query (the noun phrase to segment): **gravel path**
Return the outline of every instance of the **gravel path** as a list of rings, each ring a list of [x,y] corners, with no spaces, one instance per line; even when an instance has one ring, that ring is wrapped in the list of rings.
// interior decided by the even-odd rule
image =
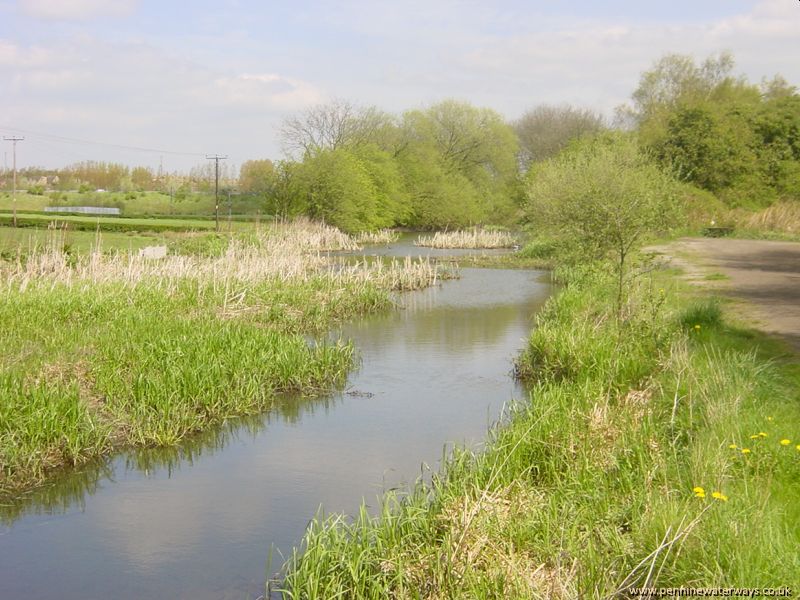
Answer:
[[[718,238],[686,238],[665,246],[652,249],[674,259],[675,263],[684,268],[691,279],[712,284],[722,293],[748,303],[747,312],[755,318],[761,330],[784,338],[800,352],[800,243]],[[728,279],[713,281],[716,273],[724,274]]]

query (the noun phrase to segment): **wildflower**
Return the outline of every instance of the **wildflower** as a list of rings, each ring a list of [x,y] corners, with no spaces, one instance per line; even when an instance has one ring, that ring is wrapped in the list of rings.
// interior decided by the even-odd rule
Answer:
[[[735,444],[731,444],[727,447],[729,447],[729,449],[733,449],[733,450],[737,449],[737,445]]]
[[[791,444],[791,441],[788,439],[782,439],[781,441],[780,439],[780,444],[784,446],[787,446]]]
[[[742,448],[741,450],[742,454],[747,454],[751,453],[751,450],[748,448]]]
[[[706,496],[705,492],[698,492],[694,494],[695,497],[700,498],[702,499],[706,497]]]
[[[768,416],[767,419],[769,421],[773,421],[773,417],[772,416]]]
[[[800,444],[796,445],[796,450],[799,451],[800,451]]]
[[[768,437],[768,434],[764,432],[760,432],[759,431],[758,436],[764,438]]]
[[[720,492],[716,491],[712,493],[712,497],[718,500],[725,502],[728,500],[728,497]]]
[[[701,325],[697,324],[694,327],[695,330],[699,331],[701,329]]]
[[[759,439],[760,437],[760,435],[758,434],[754,434],[749,436],[751,440]]]
[[[692,489],[692,491],[696,494],[704,494],[704,488],[697,486]]]

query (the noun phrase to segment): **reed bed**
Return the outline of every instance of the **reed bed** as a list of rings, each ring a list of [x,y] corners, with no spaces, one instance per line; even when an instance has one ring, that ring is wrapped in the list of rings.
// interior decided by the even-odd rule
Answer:
[[[351,251],[360,249],[358,241],[349,235],[332,226],[303,217],[290,221],[277,221],[261,238],[275,241],[281,247],[293,249],[297,251]]]
[[[514,247],[517,242],[510,233],[498,231],[490,231],[476,228],[468,231],[436,232],[431,236],[420,236],[414,243],[415,245],[442,249],[485,249],[508,248]]]
[[[424,289],[441,281],[458,277],[457,267],[453,266],[444,267],[427,257],[416,258],[406,257],[402,259],[393,258],[388,261],[379,260],[375,261],[362,260],[354,265],[344,266],[341,273],[349,275],[357,280],[374,282],[382,288],[397,291],[410,291]]]
[[[393,243],[399,240],[400,236],[399,232],[387,229],[383,229],[375,232],[361,232],[355,237],[355,241],[359,244],[365,245],[369,244],[374,245],[388,244]]]

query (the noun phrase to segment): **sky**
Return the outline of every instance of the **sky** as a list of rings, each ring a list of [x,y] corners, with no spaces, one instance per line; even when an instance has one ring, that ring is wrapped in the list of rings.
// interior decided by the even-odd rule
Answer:
[[[182,2],[145,0],[0,0],[0,134],[26,137],[17,147],[18,167],[39,166],[54,168],[85,160],[99,160],[180,171],[205,162],[205,154],[222,153],[233,167],[248,159],[283,158],[278,131],[283,118],[337,97],[397,113],[452,98],[492,108],[511,120],[540,103],[568,104],[595,109],[610,117],[615,107],[629,100],[641,73],[667,52],[693,55],[698,61],[723,50],[734,53],[736,72],[755,82],[780,72],[791,84],[800,85],[800,3],[796,0],[674,0],[670,2],[558,0],[419,0],[399,1],[365,0],[275,2],[228,0]],[[11,142],[3,141],[1,166],[11,164]]]

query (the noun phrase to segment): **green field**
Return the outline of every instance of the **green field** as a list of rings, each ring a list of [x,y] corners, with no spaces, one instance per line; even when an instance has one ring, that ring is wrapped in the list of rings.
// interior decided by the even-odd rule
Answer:
[[[155,216],[160,217],[177,216],[213,218],[215,211],[215,202],[213,193],[194,193],[182,198],[159,192],[94,192],[82,193],[70,191],[68,192],[46,192],[41,195],[29,194],[25,192],[17,192],[16,209],[21,212],[40,212],[50,206],[91,206],[120,208],[123,216]],[[252,218],[264,213],[263,200],[256,196],[232,196],[230,210],[234,216],[248,215]],[[0,212],[10,212],[15,208],[11,192],[0,192]],[[227,217],[229,208],[227,196],[220,194],[220,217]]]
[[[17,227],[22,228],[35,227],[33,228],[62,227],[73,230],[94,231],[98,230],[124,232],[128,231],[151,232],[180,231],[215,231],[215,221],[209,220],[174,218],[134,218],[94,216],[59,215],[40,214],[17,212]],[[253,224],[236,221],[229,223],[221,219],[220,226],[222,230],[230,229],[239,231],[251,228]],[[8,226],[13,225],[13,215],[5,213],[0,215],[0,226]]]
[[[71,251],[84,253],[96,248],[99,240],[101,250],[135,251],[146,246],[169,244],[176,238],[155,233],[147,234],[132,231],[127,233],[117,232],[102,232],[98,238],[97,233],[92,231],[70,230],[65,231],[61,230],[54,231],[46,229],[29,227],[23,228],[15,228],[7,226],[0,226],[0,256],[14,256],[18,251],[29,252],[35,248],[45,248],[50,247],[54,244],[61,248],[65,248]]]

